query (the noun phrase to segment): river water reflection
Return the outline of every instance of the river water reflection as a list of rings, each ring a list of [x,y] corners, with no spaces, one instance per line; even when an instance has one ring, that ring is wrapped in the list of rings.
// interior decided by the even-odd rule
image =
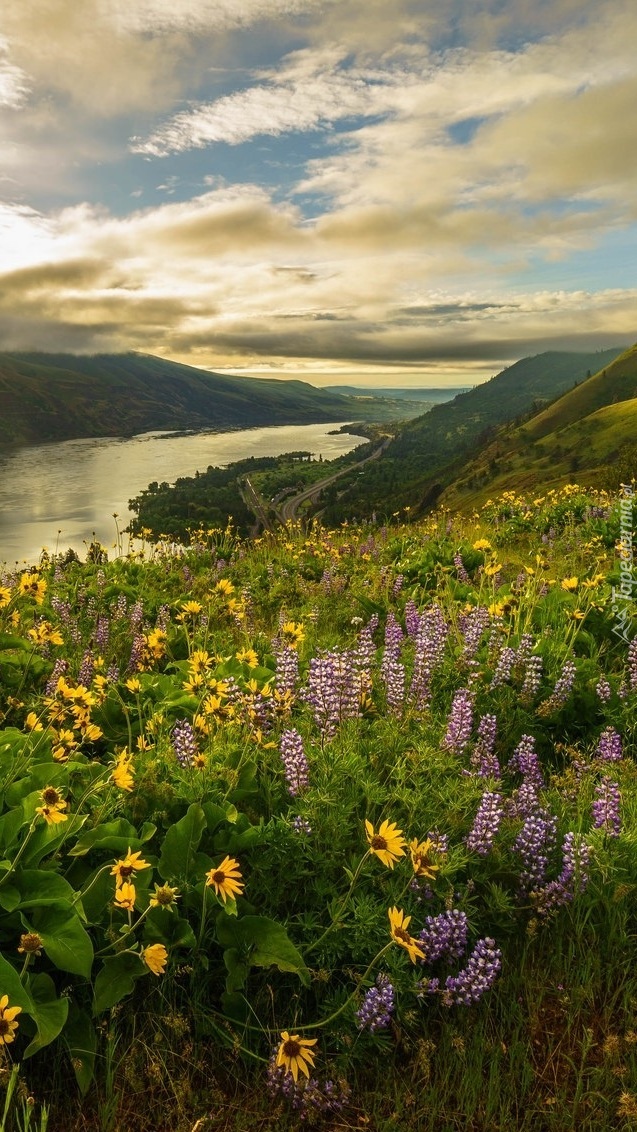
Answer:
[[[54,553],[72,546],[82,557],[94,536],[109,549],[116,543],[116,524],[112,514],[117,513],[120,530],[127,525],[130,515],[127,502],[153,481],[173,483],[177,478],[253,456],[271,456],[304,449],[328,461],[365,442],[364,438],[332,431],[341,427],[340,423],[293,426],[275,426],[221,433],[209,431],[186,435],[153,431],[130,438],[79,439],[17,449],[0,455],[0,563],[36,562],[43,547]]]

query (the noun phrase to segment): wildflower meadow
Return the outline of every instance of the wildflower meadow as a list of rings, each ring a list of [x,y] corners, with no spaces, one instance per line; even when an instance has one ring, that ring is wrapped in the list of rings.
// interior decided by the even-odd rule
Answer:
[[[0,1079],[0,1130],[8,1132],[194,1132],[317,1127],[381,1132],[615,1129],[637,1128],[637,628],[629,613],[618,633],[611,596],[622,575],[620,499],[570,485],[534,498],[507,493],[468,517],[440,510],[419,523],[287,527],[256,540],[242,540],[231,528],[193,531],[186,547],[165,540],[128,549],[91,547],[83,563],[71,552],[0,573]]]

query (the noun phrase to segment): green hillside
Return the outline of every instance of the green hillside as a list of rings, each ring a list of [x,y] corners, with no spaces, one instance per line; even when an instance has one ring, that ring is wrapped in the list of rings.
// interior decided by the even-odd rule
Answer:
[[[372,399],[361,400],[334,394],[297,380],[289,381],[236,377],[213,373],[152,356],[132,353],[85,356],[37,353],[0,354],[0,444],[33,443],[77,437],[129,435],[154,429],[238,428],[274,424],[298,424],[351,419],[376,420],[408,416],[404,404]]]
[[[488,443],[502,424],[516,421],[547,406],[576,383],[584,382],[590,374],[609,366],[623,350],[618,348],[591,353],[551,352],[520,360],[487,382],[457,396],[451,401],[433,406],[427,414],[410,421],[375,464],[366,468],[363,476],[355,475],[345,488],[342,480],[325,510],[326,521],[333,522],[354,515],[367,515],[373,512],[390,514],[400,507],[427,508],[436,500],[443,486],[456,478],[459,468],[479,449]]]
[[[461,507],[482,505],[488,497],[509,490],[524,492],[555,488],[574,480],[583,484],[598,483],[614,489],[634,475],[637,465],[637,346],[632,346],[612,363],[560,398],[546,410],[514,429],[503,428],[494,440],[473,459],[440,498],[445,504]]]

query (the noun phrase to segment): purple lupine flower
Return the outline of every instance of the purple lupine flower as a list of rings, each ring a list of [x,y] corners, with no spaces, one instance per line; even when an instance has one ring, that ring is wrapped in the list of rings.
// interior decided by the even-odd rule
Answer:
[[[164,604],[157,610],[156,627],[165,632],[170,621],[171,612],[169,606]],[[199,624],[202,629],[206,627],[207,623],[207,618],[204,614],[200,615]]]
[[[306,756],[304,751],[302,738],[296,730],[288,729],[282,733],[280,741],[280,753],[284,768],[289,793],[293,798],[309,786],[309,769]]]
[[[478,606],[466,614],[460,615],[459,626],[464,641],[463,652],[463,659],[467,661],[473,659],[478,649],[483,635],[489,624],[490,616],[486,607]]]
[[[404,577],[402,574],[398,574],[395,579],[392,586],[392,594],[395,598],[399,595],[402,589],[404,581]]]
[[[278,690],[282,692],[288,691],[294,693],[296,690],[299,678],[299,659],[297,650],[287,645],[285,645],[276,652],[276,670],[275,683]]]
[[[469,584],[471,580],[464,565],[461,553],[459,551],[454,554],[453,559],[454,565],[458,579],[461,583]]]
[[[466,913],[457,909],[452,909],[433,916],[426,916],[425,925],[418,937],[425,955],[424,962],[429,963],[447,955],[454,958],[459,958],[465,954],[467,945],[468,922]]]
[[[78,683],[88,688],[92,681],[94,670],[94,660],[90,650],[85,650],[78,674]]]
[[[512,817],[525,818],[536,813],[539,808],[538,791],[535,785],[530,781],[525,779],[520,786],[514,793],[512,798],[508,800],[506,808],[507,816]]]
[[[387,617],[385,629],[385,646],[381,663],[381,674],[385,687],[388,708],[393,715],[399,715],[403,707],[405,691],[405,673],[404,666],[399,660],[403,639],[403,632],[391,610]]]
[[[520,876],[520,889],[525,894],[536,890],[545,882],[549,853],[555,846],[557,827],[557,819],[544,808],[538,807],[536,811],[527,815],[512,847],[522,858],[522,870]]]
[[[621,829],[620,808],[621,798],[619,784],[606,777],[597,785],[595,793],[595,800],[592,806],[593,828],[603,830],[609,837],[618,837]]]
[[[449,629],[440,606],[434,605],[421,616],[415,642],[413,675],[409,691],[409,699],[417,710],[424,710],[431,696],[431,679],[436,666],[442,662]]]
[[[266,1080],[266,1089],[271,1096],[284,1098],[301,1121],[316,1122],[317,1114],[334,1115],[341,1113],[350,1100],[351,1091],[346,1083],[329,1079],[323,1082],[314,1077],[294,1080],[292,1073],[286,1071],[285,1066],[277,1066],[277,1051],[275,1050],[270,1059]]]
[[[143,618],[143,604],[141,600],[137,600],[130,611],[129,616],[129,621],[132,628],[135,632],[139,630],[141,626]]]
[[[576,666],[573,660],[567,660],[564,664],[551,696],[547,700],[543,701],[538,710],[541,715],[545,716],[559,711],[565,704],[571,692],[576,672]]]
[[[358,687],[354,677],[351,653],[347,650],[342,653],[335,651],[327,652],[323,657],[315,657],[310,660],[307,686],[303,691],[303,699],[312,707],[314,719],[326,739],[333,738],[339,723],[348,718],[358,718],[360,714],[360,700]]]
[[[112,608],[113,620],[121,620],[125,618],[127,613],[128,604],[126,595],[123,593],[119,593],[117,600]]]
[[[501,969],[501,952],[492,938],[486,937],[478,941],[465,967],[455,976],[447,976],[442,994],[443,1005],[470,1005],[478,1001],[493,985]],[[431,994],[439,991],[439,979],[430,980],[425,992]]]
[[[308,821],[297,814],[293,820],[292,827],[295,833],[300,834],[309,835],[313,832]]]
[[[637,691],[637,635],[631,641],[628,648],[627,659],[627,665],[629,686],[631,691]]]
[[[106,616],[99,616],[95,632],[95,643],[97,648],[101,651],[105,651],[108,645],[110,633],[110,619]]]
[[[517,658],[517,654],[516,650],[508,646],[504,646],[500,650],[490,688],[492,690],[500,686],[510,680],[511,674]]]
[[[605,762],[615,762],[622,759],[623,754],[621,737],[612,726],[608,726],[600,735],[595,754],[595,757]]]
[[[540,790],[544,783],[538,756],[535,750],[535,737],[525,734],[521,738],[508,764],[508,769],[520,772],[525,781],[531,784],[536,791]]]
[[[603,675],[601,675],[596,685],[596,692],[598,697],[602,703],[608,703],[612,693],[611,686],[607,678]]]
[[[526,705],[531,704],[539,688],[541,682],[543,667],[543,662],[542,657],[537,654],[529,657],[526,667],[524,679],[520,693],[520,701]]]
[[[108,681],[112,683],[116,683],[119,679],[120,674],[119,667],[115,661],[108,668],[107,673],[107,677]]]
[[[392,982],[386,974],[380,973],[376,979],[376,984],[367,991],[360,1007],[356,1014],[357,1023],[359,1030],[368,1029],[373,1033],[380,1029],[388,1028],[395,1008],[395,992]]]
[[[533,638],[531,633],[524,633],[521,637],[516,652],[516,666],[523,668],[528,662],[531,656],[531,651],[533,647]]]
[[[499,779],[501,775],[500,767],[498,759],[494,752],[497,729],[497,717],[493,714],[486,714],[481,718],[478,728],[477,739],[470,761],[473,772],[478,776]]]
[[[486,856],[491,848],[503,816],[503,807],[501,795],[497,792],[484,791],[474,821],[472,828],[466,839],[466,845],[469,850],[477,853],[481,856]]]
[[[51,697],[55,695],[59,678],[67,674],[69,669],[69,664],[67,660],[60,658],[55,661],[53,669],[46,684],[45,691],[46,696]]]
[[[447,730],[442,742],[442,747],[455,754],[461,754],[470,738],[473,720],[473,694],[467,687],[457,691],[453,698],[451,709],[447,724]]]
[[[584,891],[588,883],[591,850],[587,843],[570,831],[564,837],[562,850],[563,860],[562,870],[558,878],[532,894],[539,915],[547,916],[569,903],[580,893]]]
[[[413,600],[410,598],[406,601],[404,613],[405,621],[405,626],[408,637],[415,639],[417,635],[420,624],[420,615]]]
[[[178,761],[182,766],[189,767],[193,765],[195,757],[199,754],[198,748],[193,728],[189,721],[185,719],[176,720],[171,732],[171,741],[175,755]]]

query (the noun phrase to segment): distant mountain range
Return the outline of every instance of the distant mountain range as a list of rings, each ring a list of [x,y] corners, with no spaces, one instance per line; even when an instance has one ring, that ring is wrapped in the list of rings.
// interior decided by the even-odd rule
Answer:
[[[131,435],[157,429],[175,430],[212,428],[225,429],[269,425],[298,424],[351,420],[361,421],[401,419],[418,411],[416,406],[409,411],[401,401],[356,399],[311,386],[301,381],[233,377],[191,367],[149,355],[132,353],[85,356],[39,353],[0,354],[0,445],[23,444],[83,437]]]
[[[449,401],[459,394],[467,391],[473,387],[467,386],[450,388],[432,387],[406,387],[402,388],[378,387],[362,387],[343,385],[324,386],[325,391],[351,396],[366,397],[384,397],[412,401],[422,401],[434,403]]]
[[[348,517],[369,515],[372,511],[386,515],[408,506],[415,515],[432,507],[447,486],[462,476],[465,465],[492,441],[502,426],[521,425],[524,419],[545,411],[566,391],[589,381],[594,374],[603,373],[627,347],[619,347],[593,353],[549,352],[520,360],[490,380],[444,403],[433,406],[426,414],[410,421],[390,444],[381,458],[365,468],[362,475],[353,474],[348,480],[339,480],[338,489],[322,500],[325,522],[336,522]],[[584,394],[576,389],[582,410],[604,394],[599,392]],[[631,386],[626,378],[625,390]]]

